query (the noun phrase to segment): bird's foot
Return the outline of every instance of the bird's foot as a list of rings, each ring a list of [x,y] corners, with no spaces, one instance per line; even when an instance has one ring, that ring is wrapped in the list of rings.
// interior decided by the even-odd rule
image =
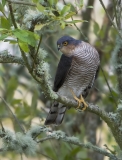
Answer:
[[[88,106],[83,97],[82,96],[81,94],[80,99],[79,99],[76,97],[73,98],[77,98],[76,99],[78,103],[78,107],[75,109],[79,109],[82,110],[82,111],[86,110],[86,109]],[[83,108],[81,109],[81,104],[83,104]]]
[[[81,94],[80,99],[76,97],[76,96],[73,91],[72,89],[71,92],[74,98],[78,103],[78,107],[76,109],[83,111],[86,110],[86,109],[88,106],[83,97],[82,96]],[[81,110],[81,104],[83,104],[83,108]]]

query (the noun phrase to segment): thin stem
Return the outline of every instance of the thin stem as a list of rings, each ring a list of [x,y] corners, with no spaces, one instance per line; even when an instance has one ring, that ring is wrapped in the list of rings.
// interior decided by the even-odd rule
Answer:
[[[105,80],[109,90],[112,97],[117,108],[118,105],[115,99],[110,86],[107,79],[105,74],[101,66],[100,67]]]
[[[45,42],[43,42],[45,46],[49,49],[57,60],[59,60],[59,58],[52,48]]]
[[[15,120],[22,131],[24,134],[25,132],[24,128],[23,128],[15,115],[12,111],[7,103],[4,99],[5,98],[0,97],[5,104],[5,105],[12,115]]]
[[[74,22],[74,24],[75,28],[79,31],[81,35],[83,35],[84,38],[87,42],[88,40],[88,39],[77,26]],[[66,4],[65,0],[63,0],[64,4],[66,5]],[[73,17],[71,16],[72,21],[73,19]],[[77,9],[76,12],[77,14]]]
[[[20,155],[20,159],[23,160],[23,157],[21,153]]]
[[[99,0],[102,6],[108,17],[110,21],[118,33],[118,34],[122,39],[122,37],[118,29],[115,24],[112,20],[106,9],[104,4],[102,0]]]
[[[13,24],[15,29],[17,29],[18,28],[14,17],[12,6],[10,1],[8,1],[9,6],[8,4],[9,8],[9,9],[12,21]],[[19,46],[22,56],[26,64],[29,71],[31,70],[31,67],[30,66],[27,58],[25,52],[23,52],[23,51],[20,46]]]
[[[41,34],[39,42],[36,53],[35,52],[35,57],[34,57],[36,60],[37,54],[38,54],[41,43],[42,39],[42,35]]]
[[[76,28],[80,33],[81,34],[82,34],[85,40],[88,41],[88,39],[77,26],[74,22],[74,25]],[[73,17],[70,18],[73,20]],[[84,21],[84,23],[85,23],[85,22]]]
[[[10,1],[8,1],[8,4],[11,17],[13,25],[14,25],[15,29],[17,29],[17,25],[14,17],[12,6]]]
[[[48,159],[53,160],[55,160],[51,158],[47,155],[41,152],[36,152],[39,154],[40,154]]]
[[[35,53],[33,61],[33,65],[32,70],[34,69],[34,65],[36,61],[36,60],[39,50],[41,44],[42,38],[42,36],[40,36],[39,42],[36,53]]]
[[[116,10],[117,2],[114,1],[116,0],[113,0],[113,3],[115,4],[113,4],[115,16],[115,18],[117,26],[119,25],[117,14],[117,8]]]
[[[9,0],[7,0],[8,2],[16,4],[24,5],[28,5],[34,7],[36,7],[36,4],[27,2],[21,1]]]
[[[54,139],[56,138],[53,137],[47,137],[43,138],[36,142],[38,143],[42,143],[47,140]]]
[[[0,120],[0,124],[2,128],[2,131],[5,132],[5,130],[1,121]]]
[[[44,138],[38,141],[38,143],[42,142],[41,143],[50,139],[52,139],[64,141],[64,142],[72,144],[77,146],[82,147],[89,149],[91,149],[99,153],[111,158],[111,159],[116,160],[120,160],[113,154],[108,152],[104,149],[102,149],[96,146],[89,143],[86,144],[79,141],[78,139],[74,140],[73,138],[65,136],[63,137],[64,136],[59,136],[58,139],[56,137],[56,135],[51,135],[49,136]]]

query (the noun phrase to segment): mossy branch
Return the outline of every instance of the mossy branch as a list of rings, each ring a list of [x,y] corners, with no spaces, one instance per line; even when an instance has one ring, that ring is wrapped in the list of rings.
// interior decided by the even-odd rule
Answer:
[[[0,150],[0,152],[14,151],[18,153],[23,153],[26,155],[31,156],[36,154],[37,152],[39,143],[45,142],[46,141],[50,139],[54,139],[58,141],[64,141],[64,142],[72,144],[78,146],[82,148],[86,148],[94,151],[104,155],[110,158],[112,159],[110,160],[120,160],[115,155],[109,152],[104,148],[100,148],[97,146],[93,145],[90,143],[84,143],[80,142],[78,138],[74,137],[68,137],[64,132],[60,131],[52,131],[48,128],[44,126],[34,126],[27,132],[25,134],[21,133],[14,133],[8,130],[4,129],[5,130],[0,130],[0,136],[2,140],[2,147]],[[38,135],[40,135],[44,131],[46,136],[40,139],[34,138],[35,137]]]
[[[25,63],[23,59],[21,58],[23,57],[19,57],[9,54],[7,50],[0,52],[0,63],[13,63],[23,65],[25,65]]]

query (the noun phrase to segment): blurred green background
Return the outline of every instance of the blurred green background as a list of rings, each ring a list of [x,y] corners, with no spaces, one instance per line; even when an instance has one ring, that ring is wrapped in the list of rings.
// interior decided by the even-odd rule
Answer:
[[[104,76],[100,68],[98,77],[92,90],[87,98],[88,102],[96,104],[101,108],[109,112],[116,110],[115,100],[117,102],[118,98],[117,87],[117,79],[114,70],[112,56],[112,52],[114,48],[117,35],[116,31],[111,25],[111,23],[108,18],[98,0],[84,0],[83,7],[73,19],[79,19],[86,20],[89,22],[77,23],[77,27],[73,25],[67,26],[64,30],[59,27],[49,28],[43,33],[43,37],[41,47],[45,49],[48,53],[46,60],[50,66],[51,82],[53,86],[54,79],[56,70],[61,54],[57,49],[56,44],[57,40],[62,36],[66,34],[78,39],[85,41],[87,41],[95,47],[98,51],[100,55],[101,59],[101,65],[103,69],[114,96],[114,100],[111,94],[106,83]],[[43,125],[47,114],[49,110],[51,103],[44,95],[40,85],[31,77],[25,67],[13,64],[0,64],[0,94],[6,101],[10,105],[13,112],[19,120],[23,127],[27,130],[32,126],[39,124]],[[81,142],[90,142],[94,144],[104,148],[103,144],[107,144],[112,150],[117,146],[110,131],[106,124],[97,116],[91,113],[87,112],[79,112],[74,109],[69,109],[66,114],[63,123],[59,126],[50,126],[54,130],[61,130],[65,132],[68,136],[75,136],[79,138]],[[49,140],[39,145],[39,151],[36,157],[27,157],[23,155],[21,156],[13,152],[5,153],[0,153],[0,160],[11,160],[15,159],[20,160],[20,159],[27,160],[25,159],[32,160],[30,159],[37,160],[108,160],[104,156],[86,149],[77,147],[66,143],[53,140]],[[20,129],[14,120],[11,114],[7,109],[5,105],[1,99],[0,102],[0,119],[2,122],[4,127],[19,133]],[[11,54],[19,56],[20,54],[17,46],[13,44],[9,44],[6,42],[0,42],[0,51],[8,48]],[[109,0],[104,0],[105,5],[107,10],[112,17],[114,13],[114,5],[113,1]],[[15,9],[17,10],[20,15],[20,22],[21,20],[21,16],[24,14],[23,9],[25,7],[18,5],[14,5]],[[60,5],[64,4],[63,0],[60,0]],[[73,5],[77,2],[76,1],[72,1]],[[1,12],[0,19],[2,16]],[[67,3],[70,1],[65,1]]]

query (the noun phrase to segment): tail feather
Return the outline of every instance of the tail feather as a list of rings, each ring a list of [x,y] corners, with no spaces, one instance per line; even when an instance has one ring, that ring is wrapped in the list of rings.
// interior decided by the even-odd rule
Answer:
[[[58,125],[62,123],[66,110],[66,106],[65,106],[61,104],[60,106],[58,102],[54,102],[51,107],[46,119],[45,124],[45,125],[56,124]]]

